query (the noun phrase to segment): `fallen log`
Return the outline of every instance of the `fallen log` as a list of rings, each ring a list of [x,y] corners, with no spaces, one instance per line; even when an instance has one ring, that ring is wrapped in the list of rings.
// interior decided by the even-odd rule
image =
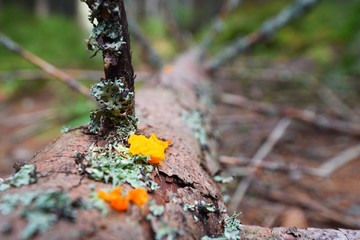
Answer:
[[[137,91],[136,108],[139,121],[137,133],[148,136],[155,133],[159,138],[171,140],[171,145],[166,154],[165,160],[145,177],[158,187],[151,188],[149,199],[143,207],[132,205],[125,211],[114,211],[100,199],[98,190],[112,187],[107,178],[91,175],[87,158],[94,148],[106,146],[117,151],[116,146],[109,146],[103,135],[90,133],[86,127],[69,131],[38,154],[26,165],[17,167],[17,173],[0,185],[2,190],[0,198],[0,236],[4,239],[178,239],[195,239],[217,237],[221,239],[300,239],[311,239],[331,236],[335,239],[343,239],[345,234],[348,239],[357,239],[359,235],[357,231],[309,229],[300,230],[292,228],[267,229],[240,225],[235,216],[228,217],[219,189],[211,177],[218,172],[218,164],[214,159],[216,148],[210,139],[207,116],[208,114],[208,74],[200,60],[202,53],[195,50],[179,57],[173,64],[165,66],[155,79],[146,84],[141,90]],[[120,80],[117,76],[119,68],[114,68],[113,63],[118,63],[107,47],[105,72],[111,75],[105,79]],[[122,186],[124,191],[131,189],[133,179],[126,179]],[[132,74],[128,74],[127,69],[123,69],[130,81],[133,81]],[[114,1],[110,4],[122,4],[122,1]],[[129,63],[131,59],[128,54],[125,60]],[[105,43],[98,40],[99,45]],[[91,0],[87,3],[96,4]]]

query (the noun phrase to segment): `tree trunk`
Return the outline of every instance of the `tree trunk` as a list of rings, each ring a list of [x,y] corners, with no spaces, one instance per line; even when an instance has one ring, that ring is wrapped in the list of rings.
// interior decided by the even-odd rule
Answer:
[[[46,18],[49,14],[49,5],[48,0],[36,0],[35,5],[35,10],[36,16],[40,17],[41,18]]]

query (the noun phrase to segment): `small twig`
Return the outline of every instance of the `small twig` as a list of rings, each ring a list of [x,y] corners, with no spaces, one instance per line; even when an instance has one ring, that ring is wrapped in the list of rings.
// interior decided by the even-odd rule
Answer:
[[[153,68],[151,69],[156,70],[160,69],[164,65],[163,60],[160,56],[155,50],[152,46],[150,42],[145,36],[142,32],[138,25],[137,25],[135,21],[129,21],[129,28],[134,37],[134,40],[138,42],[147,56],[147,58],[149,65]]]
[[[64,83],[72,89],[85,96],[92,100],[93,100],[89,93],[89,89],[79,83],[69,75],[39,57],[32,53],[28,51],[13,41],[8,37],[1,33],[0,34],[0,44],[9,50],[21,56],[25,59],[42,69],[49,74]]]
[[[273,189],[269,189],[266,187],[259,186],[255,186],[252,190],[262,197],[266,199],[270,199],[274,201],[280,202],[295,206],[299,206],[306,209],[317,212],[316,215],[320,216],[326,219],[345,225],[349,227],[360,228],[360,219],[341,214],[335,211],[328,208],[321,203],[316,202],[310,198],[306,198],[300,194],[295,195]]]
[[[207,49],[213,42],[215,37],[218,35],[223,31],[224,27],[224,19],[231,13],[241,4],[242,0],[225,0],[218,15],[214,21],[208,33],[201,44],[200,45],[203,49]]]
[[[353,160],[357,159],[360,155],[360,145],[356,145],[343,151],[334,157],[328,160],[318,168],[314,169],[307,169],[306,172],[313,175],[320,177],[328,177],[334,172],[341,167]]]
[[[260,165],[267,155],[271,152],[275,145],[281,138],[290,124],[291,120],[287,118],[282,118],[276,125],[270,134],[265,142],[258,150],[250,161],[249,166],[256,169]],[[233,196],[232,201],[229,207],[231,211],[235,211],[239,205],[252,181],[254,180],[254,175],[249,175],[244,179],[242,180],[240,184],[237,188]]]
[[[318,0],[295,0],[295,2],[291,5],[282,10],[277,16],[271,18],[262,24],[262,26],[256,31],[244,37],[241,37],[228,46],[221,50],[219,54],[209,60],[207,64],[207,68],[210,72],[228,63],[234,59],[239,55],[261,41],[265,40],[276,33],[280,29],[291,21],[302,15],[314,6],[320,1]]]
[[[299,121],[314,125],[320,128],[324,128],[328,129],[342,133],[355,136],[360,136],[360,124],[352,122],[335,119],[319,114],[309,110],[305,110],[297,109],[292,107],[278,108],[273,105],[266,103],[253,101],[248,99],[243,96],[231,94],[222,94],[221,101],[227,104],[241,107],[264,114],[275,115],[292,118]]]
[[[180,50],[184,50],[188,48],[191,44],[192,40],[190,33],[181,31],[181,30],[178,24],[174,18],[170,4],[165,4],[164,6],[165,8],[164,15],[166,23],[167,30],[180,48]]]
[[[28,70],[22,69],[24,70],[6,71],[0,71],[0,81],[9,81],[17,79],[18,80],[44,80],[49,78],[49,75],[43,71],[35,69],[36,70]],[[62,69],[60,70],[74,77],[79,80],[96,81],[94,80],[98,81],[102,76],[103,78],[103,72],[94,70],[72,69]]]
[[[54,109],[43,109],[45,110],[41,110],[33,112],[20,114],[15,116],[11,116],[5,117],[1,116],[0,123],[8,127],[14,127],[20,125],[28,125],[37,123],[40,121],[44,120],[45,117],[47,120],[55,118],[54,113]]]

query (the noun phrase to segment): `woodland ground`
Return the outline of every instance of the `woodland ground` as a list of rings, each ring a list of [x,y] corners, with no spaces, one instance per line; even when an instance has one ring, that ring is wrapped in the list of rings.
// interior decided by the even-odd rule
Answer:
[[[256,170],[256,178],[250,186],[246,196],[239,206],[238,211],[242,212],[241,219],[243,223],[270,227],[286,225],[304,227],[308,226],[317,227],[350,227],[345,223],[331,221],[321,206],[336,211],[339,215],[360,217],[360,190],[359,186],[360,178],[360,157],[339,169],[329,177],[323,179],[296,172],[299,167],[317,167],[340,152],[359,143],[357,138],[320,128],[293,120],[290,126],[268,156],[264,162],[282,164],[288,167],[290,171],[283,171],[275,167],[273,170]],[[54,139],[60,135],[60,126],[50,100],[55,95],[54,88],[47,87],[40,92],[23,93],[21,97],[14,99],[3,97],[1,101],[2,106],[0,126],[1,132],[0,144],[1,148],[1,159],[0,172],[3,177],[13,172],[12,165],[17,162],[29,160],[35,152],[40,150]],[[231,106],[218,100],[216,106],[215,125],[220,143],[220,155],[235,157],[234,163],[224,165],[225,169],[241,166],[246,166],[246,159],[250,159],[265,140],[280,118],[276,116],[269,116],[260,114],[245,108]],[[228,68],[218,74],[213,83],[218,93],[228,93],[239,94],[257,100],[266,99],[268,93],[266,89],[271,88],[286,88],[286,82],[254,78],[252,82],[242,81],[236,75],[241,68],[248,68],[240,60],[237,68]],[[268,66],[269,69],[295,67],[299,71],[305,71],[311,64],[304,59],[297,62]],[[283,95],[278,101],[277,106],[281,106],[282,102],[303,101],[293,93],[288,93],[287,97]],[[241,178],[237,178],[229,184],[225,194],[230,196],[229,204],[232,200],[231,195]],[[260,191],[263,187],[267,189],[272,195]]]
[[[341,11],[336,11],[338,6],[332,3],[327,3],[304,20],[284,29],[274,41],[255,49],[253,53],[239,59],[229,67],[223,68],[212,80],[218,96],[216,103],[215,124],[214,128],[220,143],[219,154],[229,163],[223,164],[225,173],[236,168],[240,172],[247,162],[263,144],[280,118],[279,116],[261,114],[246,107],[234,106],[221,101],[221,94],[228,93],[244,96],[257,102],[265,102],[276,107],[293,106],[322,113],[331,117],[341,119],[333,103],[325,96],[318,93],[319,88],[316,79],[331,88],[341,101],[351,107],[351,116],[359,117],[358,93],[360,88],[357,78],[359,74],[358,47],[359,32],[350,30],[355,29],[358,16],[354,14],[341,22],[336,16],[343,12],[356,12],[354,7],[349,4]],[[352,220],[360,218],[360,156],[325,178],[314,177],[307,174],[300,174],[299,168],[317,167],[342,151],[359,144],[359,138],[293,120],[290,125],[269,155],[264,159],[264,163],[272,163],[272,169],[259,168],[255,172],[256,179],[252,183],[237,210],[243,213],[240,217],[243,223],[267,227],[282,226],[348,228],[359,228],[359,222]],[[13,164],[20,161],[27,161],[59,135],[63,125],[74,126],[87,122],[89,109],[95,107],[54,80],[8,80],[0,82],[0,177],[5,177],[13,172]],[[36,25],[43,35],[32,33],[31,27],[23,27],[21,31],[16,31],[21,19],[9,20],[12,14],[0,15],[0,24],[7,23],[8,34],[20,43],[27,42],[24,46],[60,67],[85,68],[98,69],[102,61],[90,59],[84,50],[83,37],[77,36],[77,31],[67,25],[59,18],[52,18],[45,22],[29,20],[29,25]],[[230,29],[217,41],[228,41],[235,31],[234,26],[238,26],[244,32],[251,31],[268,16],[275,12],[271,9],[259,16],[259,21],[239,21],[245,18],[255,16],[245,5],[245,12],[238,18],[230,17],[229,22]],[[31,65],[18,57],[0,48],[0,56],[5,56],[7,62],[0,61],[1,79],[5,80],[4,73],[14,70],[14,63],[20,69],[28,69]],[[231,195],[242,178],[237,178],[226,187],[225,195],[230,195],[229,204],[232,200]],[[146,34],[151,32],[163,39],[163,31],[157,30],[160,25],[148,23]],[[170,48],[168,42],[151,36],[157,48],[166,51]],[[49,37],[56,35],[58,27],[65,30],[67,36],[59,35],[56,40]],[[76,44],[81,47],[74,47],[72,51],[62,48],[60,44]],[[323,23],[335,25],[322,27]],[[45,34],[49,41],[42,41]],[[268,56],[264,58],[262,52],[267,52]],[[139,80],[147,80],[140,75]],[[172,57],[174,53],[164,54]],[[86,80],[85,85],[93,83]],[[135,68],[142,71],[142,66]],[[137,55],[136,47],[133,54]],[[135,61],[141,61],[135,57]]]

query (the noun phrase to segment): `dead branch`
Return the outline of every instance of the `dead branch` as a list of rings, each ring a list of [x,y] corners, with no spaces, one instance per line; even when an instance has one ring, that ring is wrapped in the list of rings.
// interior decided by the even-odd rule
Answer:
[[[4,34],[0,33],[0,44],[9,50],[21,56],[33,64],[40,68],[46,72],[50,75],[63,82],[72,89],[81,94],[94,101],[94,100],[89,93],[89,89],[79,83],[73,78],[71,76],[52,65],[34,54],[28,51],[12,40]]]
[[[356,229],[360,228],[360,220],[357,218],[349,216],[339,213],[336,211],[328,208],[321,203],[316,202],[309,197],[304,197],[303,195],[299,194],[296,195],[283,192],[283,191],[273,189],[269,189],[265,186],[261,186],[258,184],[252,188],[251,187],[251,191],[264,198],[272,200],[278,202],[287,203],[285,204],[296,206],[300,206],[305,209],[316,212],[318,215],[327,220],[333,221],[339,224],[345,225],[350,228],[356,228]]]
[[[213,22],[213,23],[209,31],[203,41],[200,45],[203,49],[207,49],[213,42],[215,37],[221,33],[223,31],[224,27],[224,22],[225,18],[233,12],[242,2],[242,0],[225,0],[223,4],[219,13]]]
[[[282,118],[276,125],[270,134],[265,142],[257,151],[253,157],[250,161],[250,167],[256,169],[262,162],[267,155],[271,152],[275,145],[280,139],[284,134],[291,122],[291,120],[287,118]],[[254,179],[254,175],[249,175],[244,179],[243,179],[237,188],[233,196],[229,208],[232,212],[237,209],[245,194],[248,188]]]
[[[231,94],[222,94],[221,101],[228,104],[241,107],[264,114],[275,116],[278,115],[291,118],[303,122],[314,125],[320,128],[323,128],[354,136],[360,136],[360,125],[356,123],[331,118],[314,112],[309,110],[302,110],[291,107],[278,108],[271,104],[267,103],[253,101],[248,99],[243,96]]]
[[[210,72],[230,62],[245,51],[254,46],[254,45],[267,39],[274,35],[277,31],[290,22],[295,19],[301,16],[316,5],[320,0],[296,0],[293,4],[289,6],[284,9],[277,15],[264,22],[260,28],[256,31],[244,37],[241,37],[222,50],[221,50],[219,54],[210,59],[207,64],[207,68]]]
[[[352,230],[340,229],[321,229],[313,228],[299,229],[295,227],[287,228],[281,227],[269,229],[256,226],[243,226],[241,233],[241,239],[250,240],[262,240],[266,239],[287,240],[308,240],[321,239],[344,240],[356,240],[360,239],[360,231]]]
[[[356,145],[341,152],[339,154],[328,160],[318,168],[312,169],[314,168],[308,169],[307,168],[306,172],[315,176],[322,177],[328,177],[334,172],[338,169],[347,164],[351,161],[354,160],[358,159],[360,156],[360,145]]]

